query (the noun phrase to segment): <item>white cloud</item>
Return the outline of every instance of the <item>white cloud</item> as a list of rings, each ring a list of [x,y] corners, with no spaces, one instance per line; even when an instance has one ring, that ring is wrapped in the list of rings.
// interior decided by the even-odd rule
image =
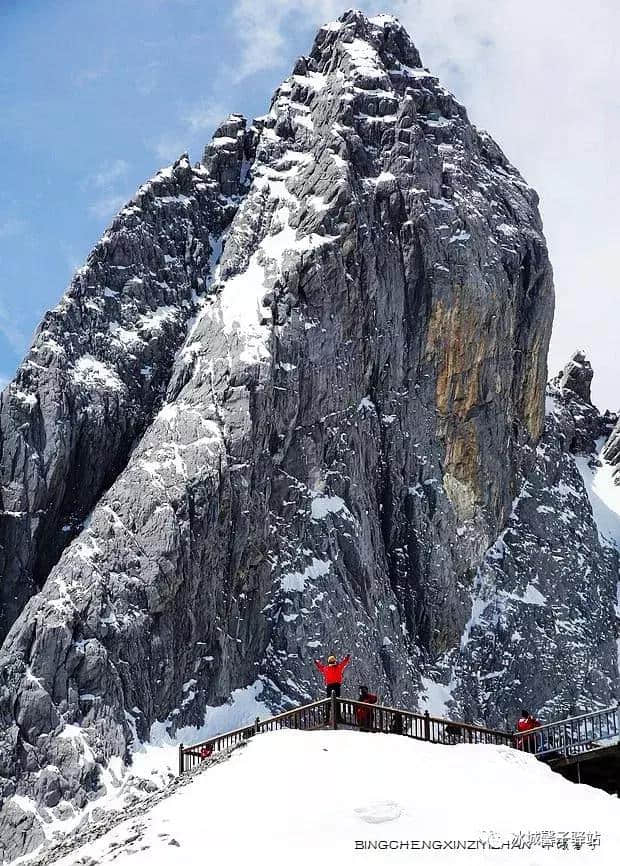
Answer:
[[[130,197],[127,195],[109,195],[96,200],[88,208],[90,214],[101,220],[107,220],[114,216],[124,205]]]
[[[96,172],[86,178],[82,184],[82,189],[95,191],[97,195],[88,208],[90,215],[100,220],[108,220],[117,213],[120,208],[127,202],[130,197],[127,178],[130,166],[126,160],[119,158],[102,164]]]
[[[173,162],[185,150],[182,139],[177,137],[163,136],[151,147],[158,159],[167,164]]]
[[[159,159],[167,163],[172,162],[185,152],[199,148],[201,152],[210,135],[220,122],[230,113],[218,101],[208,102],[203,101],[185,109],[179,116],[176,131],[164,134],[156,141],[152,148]]]
[[[153,60],[144,64],[136,73],[134,81],[136,89],[142,95],[147,96],[154,92],[158,85],[160,78],[160,74],[162,66],[161,62],[157,60]]]
[[[98,188],[108,189],[119,181],[125,179],[130,165],[123,159],[118,159],[102,166],[100,170],[91,178],[91,183]]]
[[[387,3],[359,2],[364,12],[391,11],[400,18],[422,54],[422,60],[467,107],[473,122],[489,131],[539,194],[556,280],[557,304],[549,371],[555,372],[577,346],[585,346],[595,367],[594,396],[603,405],[619,406],[620,396],[617,387],[617,323],[613,323],[618,293],[615,250],[620,232],[620,174],[617,155],[620,126],[620,63],[616,45],[620,24],[620,4],[603,0],[585,6],[580,0],[444,0],[440,4],[426,0]],[[301,16],[315,27],[343,13],[343,5],[332,0],[237,0],[232,16],[241,29],[243,50],[238,75],[245,76],[279,63],[287,47],[287,29]]]
[[[185,116],[185,120],[190,130],[196,131],[213,130],[229,113],[219,102],[199,104],[188,110]]]
[[[274,65],[286,50],[285,27],[291,23],[291,16],[308,21],[316,21],[317,27],[342,13],[344,6],[331,0],[253,0],[238,0],[234,7],[233,13],[242,47],[242,53],[235,73],[238,80]],[[374,4],[365,4],[366,10]]]

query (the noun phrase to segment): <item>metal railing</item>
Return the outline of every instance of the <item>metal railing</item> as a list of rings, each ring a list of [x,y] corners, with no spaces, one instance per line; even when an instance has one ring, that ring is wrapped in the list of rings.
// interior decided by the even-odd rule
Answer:
[[[569,757],[606,744],[602,741],[614,739],[620,734],[620,708],[612,707],[559,721],[543,725],[528,732],[514,735],[516,748],[540,756],[548,756]]]
[[[225,751],[260,733],[283,729],[310,730],[328,725],[335,729],[342,727],[355,727],[363,731],[390,733],[439,744],[452,745],[459,743],[503,745],[516,748],[540,756],[570,756],[604,745],[604,741],[620,736],[620,708],[613,707],[541,726],[528,732],[516,734],[431,716],[428,711],[422,714],[377,704],[372,704],[331,696],[263,720],[257,718],[253,724],[211,738],[188,747],[179,744],[179,774],[192,769],[214,753]]]
[[[322,726],[327,723],[330,700],[326,698],[307,705],[300,706],[294,709],[261,721],[258,716],[253,724],[225,733],[186,747],[181,743],[179,747],[179,774],[191,769],[208,758],[214,753],[225,751],[245,741],[259,733],[287,728],[303,730],[308,730]]]
[[[252,724],[189,746],[179,745],[179,774],[196,766],[216,752],[225,751],[260,733],[283,729],[310,730],[330,725],[334,729],[341,727],[355,727],[364,731],[389,733],[446,745],[459,743],[488,744],[514,746],[513,734],[487,728],[430,716],[428,711],[423,714],[376,704],[370,704],[350,699],[337,698],[333,696],[291,710],[264,720],[257,719]]]
[[[472,743],[480,743],[512,746],[512,734],[488,728],[431,716],[427,710],[423,715],[406,710],[348,699],[338,699],[339,717],[340,723],[373,732],[391,733],[440,744]]]

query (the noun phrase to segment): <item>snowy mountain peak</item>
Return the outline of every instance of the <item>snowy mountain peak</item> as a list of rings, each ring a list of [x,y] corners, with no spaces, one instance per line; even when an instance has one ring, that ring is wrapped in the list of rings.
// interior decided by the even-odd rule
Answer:
[[[589,402],[587,362],[575,360],[563,386],[551,385],[545,414],[546,361],[553,310],[552,275],[535,194],[489,136],[473,128],[464,109],[426,69],[401,25],[388,15],[369,18],[353,10],[320,30],[311,51],[277,89],[266,114],[249,123],[235,113],[222,122],[196,167],[185,156],[142,186],[109,227],[57,309],[46,315],[27,361],[0,398],[2,616],[7,634],[0,658],[0,794],[11,802],[0,818],[0,831],[11,857],[44,840],[46,822],[108,794],[112,776],[151,738],[191,737],[199,728],[225,727],[232,714],[286,708],[322,693],[313,658],[351,653],[350,682],[367,682],[388,703],[426,707],[506,726],[522,701],[548,714],[574,703],[610,702],[618,683],[613,602],[618,561],[600,539],[575,454],[592,456],[606,422]],[[33,825],[27,842],[19,828],[26,819]]]
[[[343,66],[355,77],[366,83],[381,81],[384,77],[386,70],[391,70],[398,74],[402,74],[403,69],[421,67],[420,57],[406,30],[395,17],[388,15],[369,17],[357,10],[348,10],[337,20],[327,24],[319,30],[309,58],[324,66],[327,57],[338,54]]]

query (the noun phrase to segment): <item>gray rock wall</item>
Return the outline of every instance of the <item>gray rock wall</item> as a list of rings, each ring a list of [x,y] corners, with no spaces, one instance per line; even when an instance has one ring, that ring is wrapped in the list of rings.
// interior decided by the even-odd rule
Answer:
[[[454,715],[484,720],[501,728],[513,726],[516,706],[520,704],[533,710],[542,721],[550,721],[614,705],[619,697],[617,597],[619,573],[618,549],[599,530],[586,483],[602,464],[597,452],[617,419],[609,415],[602,417],[590,401],[591,368],[581,352],[575,355],[561,375],[549,385],[545,433],[534,451],[507,525],[477,571],[472,598],[472,612],[458,647],[449,654],[443,681],[452,684],[454,702],[451,707]],[[615,516],[620,530],[620,515]]]
[[[188,322],[195,315],[210,277],[210,258],[219,247],[219,240],[237,208],[234,199],[223,199],[220,186],[203,167],[192,168],[184,156],[174,166],[155,175],[120,212],[79,271],[57,307],[45,315],[14,381],[0,395],[0,639],[4,636],[30,596],[40,589],[64,548],[82,529],[95,503],[123,469],[133,446],[144,432],[165,396],[173,361],[185,338]]]

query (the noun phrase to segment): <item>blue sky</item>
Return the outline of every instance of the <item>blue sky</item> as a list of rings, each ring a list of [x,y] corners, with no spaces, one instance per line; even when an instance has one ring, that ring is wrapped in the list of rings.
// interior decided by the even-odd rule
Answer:
[[[0,381],[11,377],[44,310],[56,303],[71,277],[116,211],[139,184],[186,149],[196,161],[218,120],[233,110],[252,116],[266,112],[272,90],[290,71],[296,57],[309,50],[316,28],[348,7],[330,0],[63,0],[0,0],[0,154],[4,171],[0,192]],[[578,345],[590,353],[598,375],[595,394],[601,404],[617,408],[617,324],[609,313],[617,302],[616,249],[620,184],[616,158],[619,126],[618,65],[614,42],[620,20],[615,0],[595,0],[587,10],[576,0],[521,1],[501,0],[396,0],[357,4],[368,12],[389,11],[400,17],[420,49],[424,61],[467,106],[474,122],[489,130],[539,193],[556,276],[558,306],[551,358],[553,372]]]
[[[4,168],[0,194],[0,377],[11,376],[43,311],[57,302],[73,271],[79,266],[113,214],[145,179],[187,149],[196,160],[216,121],[230,109],[259,114],[267,96],[291,59],[287,57],[267,72],[236,81],[231,59],[240,50],[237,23],[217,5],[149,0],[14,0],[0,0],[0,153]]]

